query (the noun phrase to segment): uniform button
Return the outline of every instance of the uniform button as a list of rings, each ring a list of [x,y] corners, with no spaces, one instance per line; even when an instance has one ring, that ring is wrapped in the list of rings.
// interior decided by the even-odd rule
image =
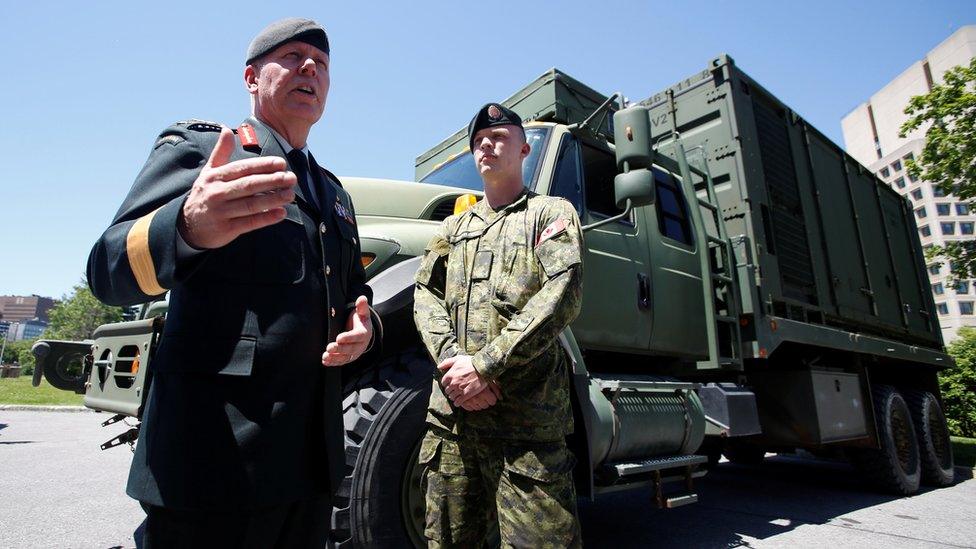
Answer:
[[[325,223],[323,222],[321,222],[319,226],[319,229],[320,233],[324,234],[327,232],[327,228]]]
[[[335,317],[336,315],[335,309],[334,308],[330,308],[330,313],[331,317]]]
[[[325,268],[325,273],[327,276],[331,274],[331,270],[330,266],[327,265]]]
[[[357,239],[356,238],[352,238],[352,242],[355,246],[357,242]]]

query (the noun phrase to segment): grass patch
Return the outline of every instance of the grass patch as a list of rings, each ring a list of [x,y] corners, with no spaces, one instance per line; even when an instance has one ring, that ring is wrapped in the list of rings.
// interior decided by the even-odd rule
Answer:
[[[955,465],[967,467],[976,467],[976,438],[957,437],[953,436],[951,439],[955,461]]]
[[[0,378],[0,404],[35,405],[72,405],[77,406],[82,405],[83,395],[79,395],[69,391],[63,391],[55,388],[42,379],[41,384],[36,388],[31,385],[31,376],[22,376],[15,378]]]

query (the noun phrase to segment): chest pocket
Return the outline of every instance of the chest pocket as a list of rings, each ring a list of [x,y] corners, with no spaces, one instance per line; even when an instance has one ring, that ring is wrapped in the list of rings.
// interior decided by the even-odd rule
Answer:
[[[301,212],[295,204],[288,204],[286,208],[286,217],[276,224],[243,234],[229,244],[213,252],[206,265],[215,280],[234,283],[255,284],[296,284],[304,280],[306,256],[305,249],[307,239]]]
[[[540,289],[538,261],[530,247],[528,229],[521,223],[512,223],[506,227],[502,235],[501,264],[496,271],[495,293],[497,298],[501,303],[517,310],[522,308],[527,300]]]

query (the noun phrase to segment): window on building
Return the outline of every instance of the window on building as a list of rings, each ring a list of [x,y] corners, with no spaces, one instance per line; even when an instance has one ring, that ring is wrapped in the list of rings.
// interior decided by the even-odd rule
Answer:
[[[880,171],[881,176],[884,178],[888,178],[890,175],[890,171],[887,167],[883,167]]]
[[[902,170],[902,165],[900,160],[897,160],[891,164],[891,167],[894,172],[898,172]]]
[[[907,176],[910,182],[914,183],[918,181],[918,178],[914,175],[912,173],[908,173]]]
[[[925,226],[919,227],[919,231],[922,237],[927,237],[931,236],[931,230],[929,226],[927,225],[923,225]]]
[[[944,293],[944,287],[942,283],[940,282],[941,283],[936,283],[932,285],[932,290],[934,295],[943,295]]]
[[[955,235],[955,223],[951,222],[941,222],[940,225],[941,235]]]
[[[948,315],[948,307],[946,303],[938,303],[937,306],[938,314],[941,315]]]
[[[959,311],[961,315],[973,315],[974,309],[974,303],[971,301],[960,301],[958,303],[959,307]]]
[[[910,192],[913,199],[917,200],[921,200],[923,197],[923,193],[921,189],[916,189]]]
[[[933,264],[928,267],[929,274],[933,275],[938,275],[940,272],[940,264]]]
[[[901,189],[905,188],[906,184],[905,183],[904,177],[898,177],[898,178],[894,180],[894,184],[897,188]]]
[[[967,203],[955,203],[955,207],[957,215],[963,216],[969,214],[969,207]]]
[[[965,235],[974,235],[974,222],[961,222],[959,225],[960,230],[960,234]]]
[[[949,216],[951,212],[951,205],[946,203],[942,203],[940,204],[936,204],[937,214],[940,216]]]
[[[923,252],[927,252],[926,253],[934,247],[934,245],[932,244],[927,244],[922,246]]]
[[[923,219],[927,217],[927,214],[925,206],[916,209],[915,212],[916,216],[920,219]]]
[[[936,185],[932,185],[932,192],[934,197],[944,197],[945,193],[940,186]]]
[[[914,156],[912,152],[908,152],[903,158],[904,161],[914,160]]]
[[[969,281],[958,281],[955,287],[956,294],[969,294]]]

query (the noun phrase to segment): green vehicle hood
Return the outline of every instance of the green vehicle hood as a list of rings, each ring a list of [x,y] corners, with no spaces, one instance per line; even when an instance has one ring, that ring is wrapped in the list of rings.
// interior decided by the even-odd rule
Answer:
[[[343,186],[352,196],[357,217],[394,217],[433,221],[441,221],[453,212],[455,200],[463,194],[474,194],[480,198],[481,193],[473,193],[468,189],[416,182],[385,179],[350,177],[341,178]]]

